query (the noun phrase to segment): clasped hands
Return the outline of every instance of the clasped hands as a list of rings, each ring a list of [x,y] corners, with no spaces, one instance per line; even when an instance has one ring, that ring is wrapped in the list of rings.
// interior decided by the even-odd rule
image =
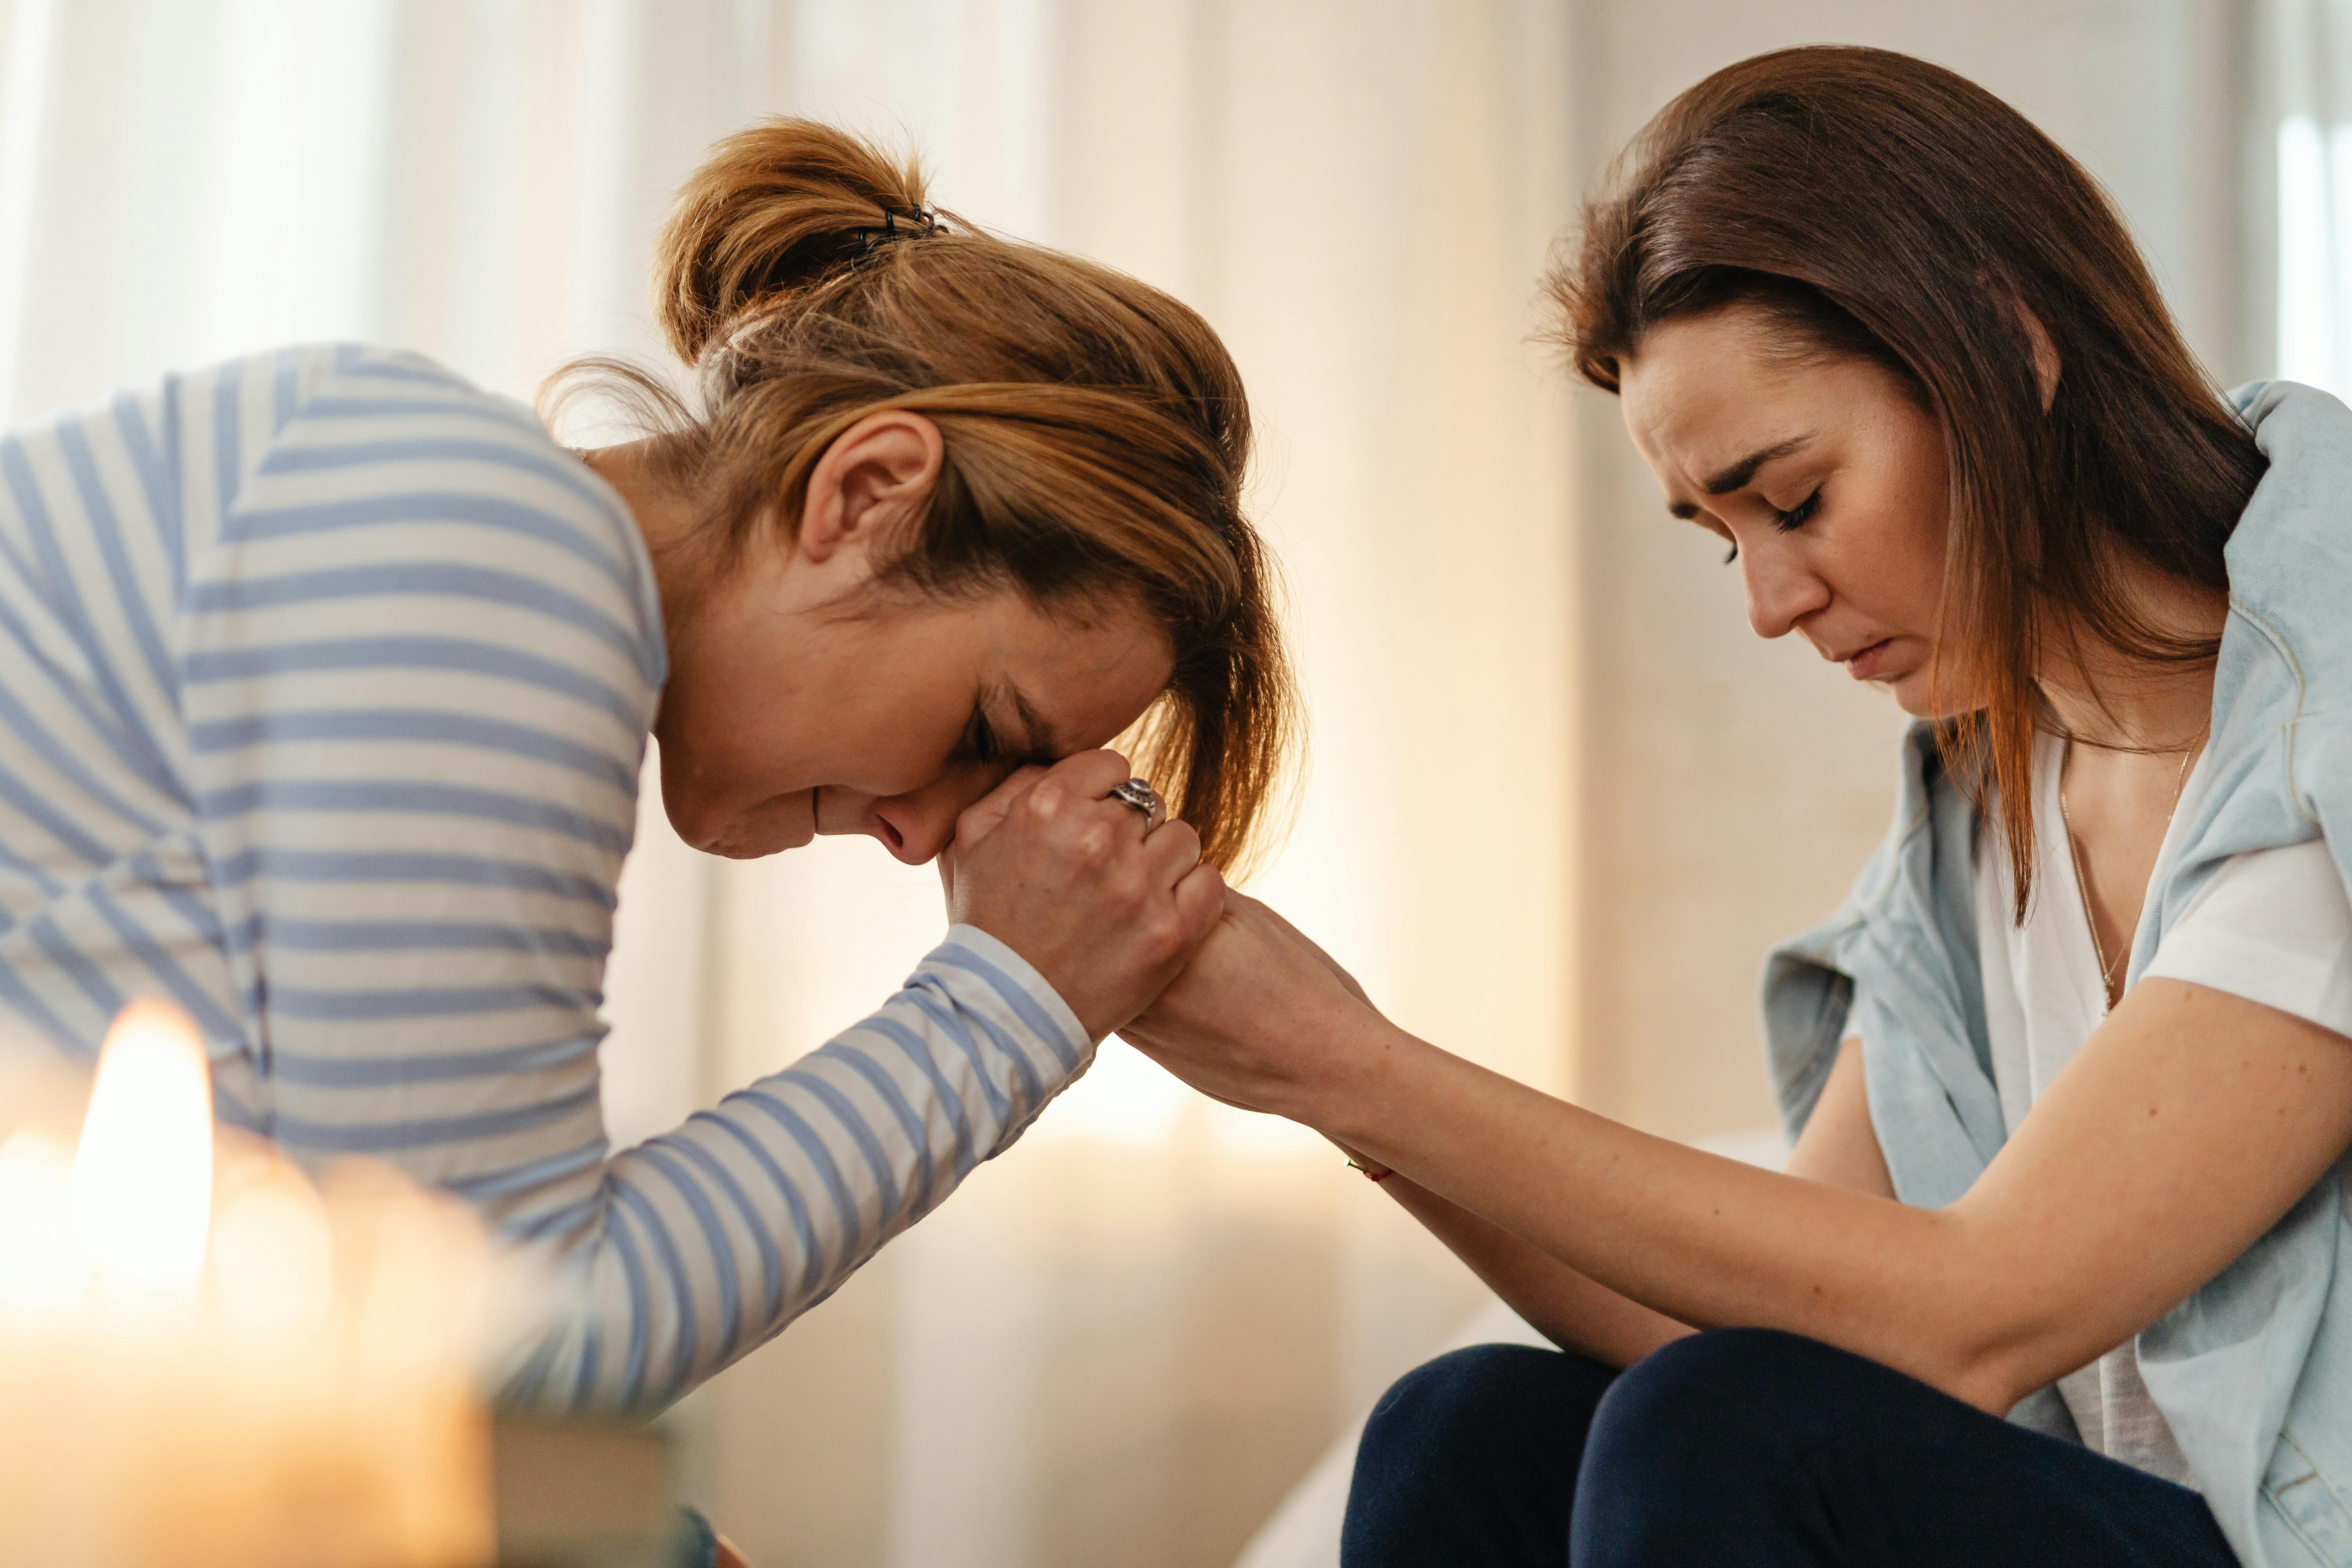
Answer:
[[[1320,1116],[1359,1061],[1365,1031],[1385,1026],[1360,987],[1333,959],[1266,905],[1226,888],[1215,868],[1200,863],[1198,837],[1181,821],[1151,822],[1108,794],[1129,775],[1124,757],[1103,751],[1076,754],[1048,768],[1024,768],[964,813],[940,863],[951,920],[978,927],[1014,950],[1053,984],[1094,1038],[1115,1032],[1187,1084],[1225,1103],[1285,1116],[1329,1131]]]

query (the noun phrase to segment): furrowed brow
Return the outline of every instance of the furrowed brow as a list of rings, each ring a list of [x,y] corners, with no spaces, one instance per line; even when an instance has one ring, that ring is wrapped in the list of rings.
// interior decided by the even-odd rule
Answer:
[[[1813,439],[1813,433],[1807,432],[1757,450],[1716,473],[1705,482],[1703,489],[1709,497],[1729,494],[1747,486],[1761,466],[1799,450]],[[1686,521],[1696,518],[1700,509],[1691,501],[1674,501],[1668,505],[1669,514]]]
[[[1706,493],[1711,496],[1721,496],[1738,490],[1750,482],[1757,469],[1766,463],[1789,455],[1806,445],[1813,438],[1811,433],[1805,433],[1754,452],[1717,473],[1705,483]]]

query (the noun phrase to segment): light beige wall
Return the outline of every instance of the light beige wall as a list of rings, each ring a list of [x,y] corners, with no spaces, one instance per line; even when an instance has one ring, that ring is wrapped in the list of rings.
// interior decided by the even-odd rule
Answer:
[[[1772,1120],[1757,1041],[1755,981],[1769,944],[1827,914],[1886,825],[1900,715],[1796,643],[1761,645],[1745,628],[1738,585],[1716,540],[1665,516],[1655,483],[1630,451],[1611,398],[1586,392],[1576,413],[1585,480],[1576,525],[1582,586],[1580,664],[1586,674],[1581,758],[1586,806],[1580,1099],[1652,1131],[1692,1139]],[[2225,377],[2244,374],[2236,248],[2236,7],[2220,0],[1801,0],[1762,7],[1741,0],[1578,0],[1579,176],[1584,178],[1673,94],[1718,67],[1772,47],[1829,40],[1900,48],[1958,68],[2023,110],[2107,184],[2146,247],[2193,343]]]

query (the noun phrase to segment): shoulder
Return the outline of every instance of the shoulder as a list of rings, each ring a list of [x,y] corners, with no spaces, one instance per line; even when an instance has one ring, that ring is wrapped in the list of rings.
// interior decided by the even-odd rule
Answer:
[[[2352,710],[2352,626],[2342,611],[2352,592],[2352,409],[2326,392],[2284,381],[2240,387],[2231,396],[2269,464],[2233,531],[2225,553],[2233,614],[2218,679],[2231,701],[2287,707],[2282,718],[2325,710]]]
[[[2146,974],[2194,982],[2286,1012],[2343,1035],[2352,1035],[2352,904],[2343,874],[2324,838],[2239,852],[2223,859],[2166,929]]]
[[[619,496],[551,437],[530,410],[416,354],[351,343],[284,350],[223,366],[212,374],[218,447],[237,451],[244,475],[225,498],[210,558],[192,576],[191,610],[249,608],[313,592],[373,603],[379,616],[439,598],[465,607],[452,614],[558,620],[624,661],[648,691],[663,679],[661,618],[652,569],[633,519]]]

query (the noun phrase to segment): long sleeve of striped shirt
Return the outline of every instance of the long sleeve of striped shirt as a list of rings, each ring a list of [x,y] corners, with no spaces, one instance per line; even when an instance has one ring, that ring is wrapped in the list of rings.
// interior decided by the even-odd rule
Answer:
[[[649,563],[624,503],[522,410],[413,356],[345,346],[289,351],[236,363],[0,438],[0,1012],[23,1034],[87,1058],[126,997],[158,993],[186,1006],[207,1036],[220,1113],[311,1163],[359,1152],[466,1196],[506,1236],[553,1258],[552,1325],[509,1386],[513,1399],[562,1405],[640,1406],[667,1400],[773,1335],[1011,1141],[1091,1060],[1092,1042],[1054,990],[1008,947],[958,926],[877,1011],[803,1059],[634,1150],[609,1150],[599,1101],[600,986],[646,736],[665,669],[659,606]]]

